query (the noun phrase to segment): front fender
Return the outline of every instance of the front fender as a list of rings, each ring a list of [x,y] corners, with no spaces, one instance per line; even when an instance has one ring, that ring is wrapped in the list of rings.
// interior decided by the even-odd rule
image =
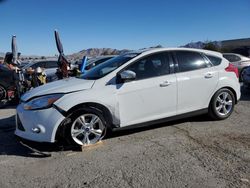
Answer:
[[[114,125],[118,125],[120,123],[119,119],[118,106],[117,102],[115,95],[112,91],[108,89],[104,89],[101,91],[99,91],[95,89],[88,89],[90,90],[85,90],[73,93],[68,94],[61,98],[60,100],[56,101],[55,105],[60,109],[66,112],[68,112],[75,107],[86,104],[98,104],[105,107],[107,109],[108,109],[112,117],[112,122]]]

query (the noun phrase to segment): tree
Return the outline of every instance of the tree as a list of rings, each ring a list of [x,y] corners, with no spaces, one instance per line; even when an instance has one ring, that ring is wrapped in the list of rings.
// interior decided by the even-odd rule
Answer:
[[[206,42],[203,48],[203,49],[207,50],[216,51],[220,51],[220,49],[217,45],[212,42]]]

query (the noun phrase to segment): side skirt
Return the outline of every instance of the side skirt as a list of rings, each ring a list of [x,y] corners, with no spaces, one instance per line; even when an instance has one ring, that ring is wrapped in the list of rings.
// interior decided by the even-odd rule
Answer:
[[[149,121],[150,122],[145,122],[137,124],[131,125],[124,127],[116,127],[111,130],[115,131],[124,130],[132,128],[138,128],[151,125],[158,124],[166,122],[168,122],[172,121],[186,118],[200,115],[207,114],[208,112],[208,108],[204,108],[206,109],[197,110],[197,111],[190,112],[183,114],[170,117],[157,120]]]

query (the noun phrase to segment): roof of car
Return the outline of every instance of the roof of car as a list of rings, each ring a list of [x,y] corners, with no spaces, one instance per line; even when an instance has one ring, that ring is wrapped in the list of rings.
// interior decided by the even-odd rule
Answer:
[[[145,54],[149,54],[153,52],[172,51],[191,51],[200,52],[211,55],[220,56],[218,57],[223,57],[221,53],[219,52],[218,52],[207,50],[192,48],[187,48],[179,47],[177,48],[151,48],[139,50],[134,51],[130,51],[125,54],[129,54],[132,53]]]
[[[223,53],[223,55],[233,55],[240,56],[242,60],[249,60],[250,58],[242,55],[241,54],[231,53]]]
[[[30,62],[23,66],[24,70],[25,69],[37,63],[44,62],[53,62],[51,61],[56,62],[58,61],[54,59],[47,59],[45,60],[38,60],[31,62]]]

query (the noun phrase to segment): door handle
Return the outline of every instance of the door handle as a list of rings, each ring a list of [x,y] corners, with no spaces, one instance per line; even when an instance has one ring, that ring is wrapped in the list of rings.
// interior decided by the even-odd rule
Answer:
[[[211,73],[206,73],[204,77],[207,78],[212,78],[213,76],[213,74]]]
[[[166,81],[162,83],[161,82],[160,87],[166,87],[172,84],[170,83],[172,82]]]

